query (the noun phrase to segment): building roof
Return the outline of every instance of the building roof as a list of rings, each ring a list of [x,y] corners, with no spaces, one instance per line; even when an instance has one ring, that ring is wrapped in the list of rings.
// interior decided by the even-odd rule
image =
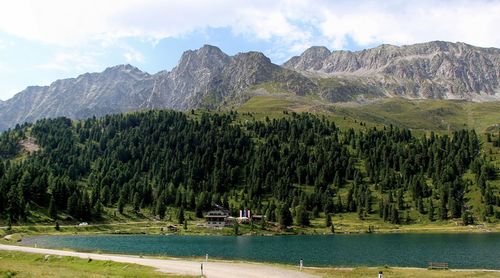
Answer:
[[[214,211],[210,211],[204,216],[207,217],[222,217],[220,218],[224,217],[228,217],[230,215],[227,212],[219,210],[212,210]]]

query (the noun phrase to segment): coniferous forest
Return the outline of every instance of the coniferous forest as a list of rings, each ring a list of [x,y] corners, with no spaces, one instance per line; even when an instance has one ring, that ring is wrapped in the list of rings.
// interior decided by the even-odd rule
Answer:
[[[310,219],[322,213],[328,216],[340,213],[356,213],[361,221],[368,215],[375,215],[388,222],[396,224],[410,223],[415,212],[433,221],[458,218],[467,224],[499,217],[500,193],[490,182],[496,178],[497,169],[481,154],[481,142],[474,130],[460,130],[447,135],[428,134],[415,135],[410,130],[389,126],[381,128],[347,129],[341,130],[332,122],[318,115],[289,113],[278,119],[252,120],[240,121],[237,112],[220,114],[196,112],[151,111],[94,118],[76,122],[63,118],[41,120],[34,124],[25,124],[0,134],[0,218],[4,221],[24,223],[33,208],[41,208],[53,220],[64,214],[75,220],[99,220],[106,208],[112,208],[121,214],[126,206],[136,211],[148,210],[162,219],[167,208],[191,211],[200,217],[215,204],[223,205],[234,213],[241,208],[250,208],[256,213],[265,215],[269,221],[286,225],[308,225]],[[483,214],[475,213],[466,195],[473,187],[479,189]],[[22,149],[21,140],[33,137],[41,149],[28,155]],[[472,179],[464,179],[466,172]]]

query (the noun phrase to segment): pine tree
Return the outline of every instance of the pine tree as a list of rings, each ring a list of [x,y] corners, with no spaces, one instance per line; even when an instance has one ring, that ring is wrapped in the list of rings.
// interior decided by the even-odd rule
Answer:
[[[486,206],[486,210],[487,216],[492,216],[494,212],[493,206],[491,204]]]
[[[120,214],[123,214],[124,210],[125,202],[124,203],[124,199],[121,195],[117,203],[117,209]]]
[[[380,199],[379,204],[379,217],[382,218],[383,218],[384,214],[384,203],[382,199]]]
[[[234,221],[233,226],[233,234],[235,235],[239,235],[239,223],[236,221]]]
[[[440,203],[440,206],[438,212],[440,221],[441,220],[446,220],[448,217],[448,211],[445,203],[443,198]]]
[[[317,206],[316,205],[313,209],[312,213],[313,217],[314,218],[318,218],[319,216],[319,211]]]
[[[178,222],[179,224],[183,224],[185,220],[184,207],[181,206],[178,212],[177,219],[178,217]]]
[[[280,217],[279,222],[282,227],[286,227],[291,225],[293,222],[292,214],[291,213],[287,205],[285,204],[284,203],[281,207],[280,212]]]
[[[332,226],[332,219],[330,214],[327,214],[326,217],[325,226],[328,227]]]
[[[467,226],[468,225],[473,224],[473,218],[469,210],[465,210],[462,214],[462,218],[463,224]]]
[[[424,207],[422,197],[419,197],[417,200],[417,208],[420,214],[424,214],[425,210],[424,212]]]
[[[160,219],[164,219],[166,210],[166,207],[164,201],[161,199],[157,201],[156,208],[156,214]]]
[[[10,214],[9,214],[7,218],[7,231],[13,230],[12,229],[12,218]]]
[[[261,230],[266,230],[267,224],[266,218],[264,217],[261,222]]]
[[[395,224],[399,224],[400,222],[398,207],[395,205],[390,206],[392,207],[390,219],[391,219],[391,223]]]
[[[92,212],[93,217],[97,218],[101,218],[103,211],[103,203],[102,205],[101,201],[97,201],[94,206]]]
[[[134,211],[135,213],[139,213],[140,209],[140,206],[141,200],[138,192],[135,192],[133,198],[133,203]]]
[[[69,214],[74,217],[78,217],[79,215],[79,198],[77,192],[75,191],[68,200],[68,205],[67,210],[68,214]]]
[[[310,222],[309,218],[309,214],[305,208],[304,206],[300,205],[296,208],[296,223],[301,226],[309,226]]]
[[[343,208],[342,200],[340,194],[338,194],[337,197],[337,208],[336,210],[340,213],[344,211],[344,206]]]
[[[410,213],[407,209],[406,213],[406,217],[405,222],[407,224],[411,224],[411,220]]]
[[[432,199],[431,200],[430,198],[429,203],[428,218],[430,221],[434,221],[434,207]]]
[[[274,203],[275,202],[271,202],[266,212],[266,216],[267,220],[271,222],[275,222],[276,220],[276,207]]]
[[[353,197],[353,192],[352,188],[348,190],[347,201],[347,207],[348,211],[352,212],[356,211],[356,209],[357,207]]]
[[[57,218],[57,212],[53,196],[51,194],[48,211],[49,215],[50,218],[55,219]]]

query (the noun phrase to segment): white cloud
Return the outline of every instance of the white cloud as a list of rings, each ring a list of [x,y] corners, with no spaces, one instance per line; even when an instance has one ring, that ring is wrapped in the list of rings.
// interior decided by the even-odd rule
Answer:
[[[0,73],[4,73],[9,72],[9,68],[7,66],[0,62]]]
[[[64,52],[58,53],[52,57],[48,63],[38,65],[35,67],[42,69],[59,71],[68,73],[69,72],[74,72],[93,71],[101,68],[98,62],[99,56],[102,54],[96,53],[88,53],[88,52],[84,54],[77,51],[70,51],[68,52]]]
[[[135,62],[139,63],[143,63],[145,58],[144,59],[144,55],[140,52],[136,50],[131,48],[124,53],[124,57],[128,63],[135,63]]]
[[[0,50],[7,49],[9,47],[13,47],[14,45],[14,43],[10,41],[6,41],[0,40]]]
[[[496,32],[497,26],[500,26],[500,1],[415,1],[396,4],[386,4],[391,2],[366,2],[357,9],[342,8],[338,9],[325,9],[324,14],[325,20],[321,22],[322,34],[331,40],[332,44],[335,48],[340,48],[346,45],[346,40],[350,38],[360,45],[367,45],[379,43],[407,44],[435,40],[461,41],[481,46],[500,46],[500,33]]]
[[[350,40],[362,46],[382,43],[405,44],[434,40],[462,41],[481,46],[500,46],[500,34],[496,30],[500,23],[500,1],[470,1],[460,0],[438,1],[425,0],[419,1],[373,1],[369,0],[353,1],[332,1],[322,0],[314,1],[284,0],[272,1],[222,0],[200,1],[192,0],[172,1],[150,0],[16,0],[0,6],[0,31],[31,40],[66,46],[73,46],[97,41],[104,45],[110,44],[121,38],[132,37],[155,41],[168,37],[178,37],[190,32],[210,28],[228,27],[236,34],[242,34],[256,39],[273,41],[278,49],[290,52],[299,52],[313,44],[324,44],[333,48],[345,48]],[[128,51],[124,54],[128,60],[139,62],[144,59],[140,54]]]

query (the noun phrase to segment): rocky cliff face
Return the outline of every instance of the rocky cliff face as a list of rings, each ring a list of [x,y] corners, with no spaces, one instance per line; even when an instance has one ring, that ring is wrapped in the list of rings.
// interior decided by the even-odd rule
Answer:
[[[289,92],[300,94],[310,93],[315,85],[309,79],[296,72],[271,63],[270,59],[257,52],[241,53],[234,56],[229,56],[216,47],[207,45],[197,50],[184,52],[178,65],[169,72],[163,71],[153,75],[143,72],[130,65],[122,65],[109,68],[100,73],[87,73],[75,78],[54,81],[50,86],[38,87],[29,87],[12,98],[0,104],[0,130],[6,129],[18,123],[31,122],[41,118],[64,116],[76,119],[143,109],[167,108],[179,110],[185,110],[193,108],[204,108],[215,109],[228,100],[246,100],[245,95],[252,86],[267,82],[276,82]]]
[[[330,52],[323,47],[313,47],[307,50],[301,55],[290,59],[283,66],[309,75],[326,76],[340,76],[348,79],[354,77],[363,77],[362,82],[378,87],[388,96],[399,96],[413,98],[463,99],[472,100],[500,99],[500,49],[475,47],[464,43],[455,43],[435,41],[426,43],[398,47],[390,45],[382,45],[378,47],[357,52],[343,51],[336,51]]]
[[[31,122],[41,118],[63,116],[74,118],[81,118],[96,115],[124,112],[137,108],[137,104],[143,101],[144,95],[140,94],[141,89],[139,85],[141,80],[148,79],[149,75],[129,65],[123,65],[110,68],[101,73],[87,73],[75,78],[54,81],[50,86],[32,86],[17,94],[13,98],[6,101],[0,110],[0,118],[2,118],[0,129],[4,129],[12,126],[17,123]]]
[[[156,83],[162,85],[152,88],[152,93],[157,95],[163,108],[171,108],[181,110],[198,107],[199,99],[210,93],[212,89],[211,82],[220,75],[225,66],[230,62],[231,57],[222,52],[219,48],[207,45],[195,51],[186,51],[182,56],[178,65],[170,72],[158,75],[154,77]]]
[[[292,58],[282,66],[271,63],[270,59],[258,52],[250,52],[229,56],[216,47],[207,45],[197,50],[185,52],[176,67],[169,71],[164,71],[151,75],[129,65],[111,67],[100,73],[87,73],[75,78],[59,80],[46,87],[33,86],[28,88],[6,101],[0,102],[0,130],[6,129],[18,123],[31,122],[41,118],[64,116],[72,118],[83,118],[143,109],[167,108],[181,110],[196,108],[216,109],[229,103],[238,105],[267,86],[289,94],[302,96],[307,95],[326,102],[348,101],[364,98],[400,96],[410,98],[454,98],[472,100],[500,99],[500,49],[476,47],[461,43],[431,42],[401,47],[384,45],[371,49],[356,52],[344,51],[330,51],[324,47],[312,47],[299,56]]]

